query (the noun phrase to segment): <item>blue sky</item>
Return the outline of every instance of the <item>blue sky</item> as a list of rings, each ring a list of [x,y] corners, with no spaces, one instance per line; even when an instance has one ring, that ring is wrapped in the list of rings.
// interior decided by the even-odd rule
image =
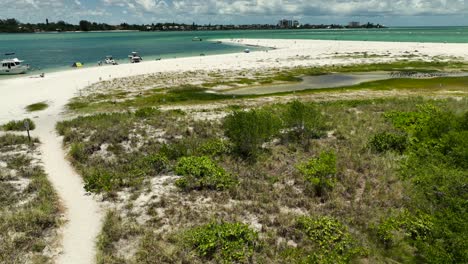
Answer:
[[[298,19],[303,23],[346,23],[351,20],[355,21],[380,23],[391,26],[433,26],[468,25],[468,0],[321,0],[0,0],[0,18],[16,18],[23,22],[42,22],[47,18],[51,21],[63,20],[69,22],[76,23],[82,19],[113,24],[118,24],[123,22],[132,23],[182,22],[189,23],[236,24],[265,23],[272,24],[282,18]]]

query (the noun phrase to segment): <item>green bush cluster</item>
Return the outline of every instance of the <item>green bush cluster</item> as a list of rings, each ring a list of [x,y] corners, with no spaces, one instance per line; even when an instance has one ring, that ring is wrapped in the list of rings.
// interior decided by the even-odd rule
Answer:
[[[151,171],[155,174],[156,174],[168,171],[170,167],[170,163],[169,159],[165,156],[160,154],[151,154],[153,155],[149,155],[144,158],[143,157],[143,162],[142,166],[146,167],[150,171]]]
[[[184,157],[179,160],[175,168],[175,173],[183,177],[176,181],[176,186],[184,190],[201,189],[205,189],[222,190],[231,187],[235,182],[231,175],[228,174],[223,168],[219,166],[210,158],[206,156],[199,157]]]
[[[329,151],[320,153],[319,157],[310,159],[308,162],[298,165],[297,168],[304,177],[307,182],[313,186],[315,192],[318,196],[322,196],[327,190],[331,189],[335,186],[336,182],[336,175],[337,171],[336,160],[336,153]]]
[[[209,260],[213,260],[219,263],[252,263],[251,257],[252,257],[256,249],[258,234],[246,225],[241,223],[232,223],[226,222],[218,223],[212,222],[212,223],[189,230],[186,234],[185,239],[187,246],[194,250],[199,257]]]
[[[117,179],[110,171],[96,169],[92,169],[89,173],[88,171],[84,177],[85,184],[84,189],[88,192],[92,192],[96,193],[107,192],[113,191],[117,183]]]
[[[468,233],[468,214],[466,210],[468,197],[467,187],[468,141],[468,132],[466,128],[466,113],[459,115],[449,111],[445,111],[433,105],[419,105],[417,111],[407,112],[392,112],[385,115],[395,126],[409,135],[409,146],[405,152],[407,158],[402,162],[401,171],[402,179],[408,183],[407,192],[410,198],[406,206],[410,212],[416,215],[431,215],[431,218],[416,218],[415,223],[390,220],[383,223],[380,232],[381,239],[386,245],[391,244],[392,238],[386,230],[398,229],[415,234],[406,226],[420,226],[422,220],[427,226],[431,225],[430,232],[425,233],[424,240],[418,235],[405,235],[405,241],[414,246],[423,262],[428,263],[468,263],[468,255],[465,244]]]
[[[138,155],[129,158],[126,162],[118,163],[111,167],[101,166],[97,166],[81,167],[82,173],[84,179],[85,185],[84,187],[86,191],[97,193],[103,192],[108,193],[123,188],[141,185],[145,178],[152,177],[169,170],[170,168],[170,162],[164,155],[158,154],[149,154],[145,156]]]
[[[377,234],[380,241],[388,248],[393,246],[398,243],[396,233],[402,232],[404,237],[419,241],[424,241],[431,235],[431,231],[433,227],[433,223],[432,216],[419,212],[415,214],[411,214],[408,210],[404,210],[403,212],[394,217],[388,218],[379,225],[377,229]]]
[[[197,152],[201,155],[205,155],[213,157],[216,157],[226,153],[229,153],[231,151],[231,147],[228,143],[227,141],[219,139],[212,139],[207,141],[200,146],[198,147]]]
[[[317,108],[310,104],[307,105],[299,101],[296,100],[288,104],[287,104],[283,119],[284,119],[285,127],[291,130],[289,134],[291,135],[293,139],[297,139],[302,141],[306,139],[313,138],[320,138],[325,134],[325,130],[326,126],[324,117],[321,113]]]
[[[305,104],[297,100],[282,106],[278,106],[271,108],[265,108],[258,110],[252,110],[248,111],[236,110],[231,114],[225,118],[224,123],[225,134],[233,144],[234,150],[240,156],[246,158],[255,158],[259,153],[263,144],[275,137],[280,136],[286,141],[292,140],[301,144],[305,147],[309,146],[310,139],[324,137],[327,126],[323,115],[318,108],[311,104]]]
[[[293,258],[291,262],[300,263],[317,263],[330,264],[349,263],[355,258],[361,255],[365,254],[365,250],[359,246],[356,240],[352,237],[347,228],[347,227],[334,218],[326,216],[322,216],[320,217],[301,217],[297,220],[296,227],[302,234],[305,238],[303,250],[298,254],[294,254],[294,252],[287,252],[288,256]]]
[[[278,135],[281,128],[281,120],[276,116],[271,113],[264,110],[251,110],[249,111],[235,111],[225,118],[223,126],[224,126],[226,136],[230,139],[234,146],[234,151],[240,155],[248,158],[255,157],[258,153],[263,143],[264,143],[271,139],[276,135]]]
[[[36,128],[35,124],[31,119],[27,118],[27,119],[15,121],[11,121],[1,126],[4,131],[26,131],[25,124],[26,120],[29,124],[29,130],[33,130]]]
[[[408,142],[407,135],[403,134],[394,133],[388,132],[382,132],[373,136],[369,142],[370,148],[375,151],[381,153],[389,151],[395,151],[399,153],[403,153],[407,146]]]

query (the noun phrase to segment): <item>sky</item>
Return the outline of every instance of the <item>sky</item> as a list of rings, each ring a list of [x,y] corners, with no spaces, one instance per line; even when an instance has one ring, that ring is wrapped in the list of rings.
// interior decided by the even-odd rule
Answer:
[[[78,23],[81,19],[112,24],[128,23],[145,24],[165,22],[208,24],[251,24],[255,23],[268,24],[276,24],[279,19],[285,18],[298,20],[302,23],[321,24],[345,24],[352,21],[379,23],[389,26],[468,26],[468,0],[319,0],[0,0],[0,19],[15,18],[23,22],[43,22],[47,18],[51,21],[63,20],[70,23]]]

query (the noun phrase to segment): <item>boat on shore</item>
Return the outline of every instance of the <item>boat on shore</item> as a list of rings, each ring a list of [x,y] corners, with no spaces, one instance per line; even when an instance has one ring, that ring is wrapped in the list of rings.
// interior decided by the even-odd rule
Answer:
[[[5,59],[1,61],[0,62],[0,75],[10,75],[25,74],[29,70],[30,66],[26,64],[26,65],[23,64],[23,60],[19,60],[18,58],[8,58],[10,59]],[[6,53],[8,54],[4,54],[7,56],[15,55],[15,53]]]
[[[132,54],[128,56],[131,63],[138,63],[142,61],[143,60],[141,56],[137,53],[139,52],[132,52]]]
[[[104,63],[110,65],[118,65],[118,64],[113,58],[113,56],[109,55],[107,56],[106,57]]]

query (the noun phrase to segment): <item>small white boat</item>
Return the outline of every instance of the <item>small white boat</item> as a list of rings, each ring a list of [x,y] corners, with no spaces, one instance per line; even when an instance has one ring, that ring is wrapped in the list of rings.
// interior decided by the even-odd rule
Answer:
[[[132,54],[128,56],[131,63],[138,63],[142,61],[143,60],[141,56],[138,56],[140,55],[136,52],[132,52]]]
[[[250,53],[250,49],[246,49],[245,48],[244,53]]]
[[[194,41],[203,41],[203,39],[199,37],[195,37],[191,40]]]
[[[105,64],[112,65],[117,65],[117,63],[113,58],[113,57],[109,55],[110,56],[106,56],[105,61],[104,60]]]
[[[0,62],[0,75],[11,75],[22,74],[26,73],[29,69],[29,65],[25,65],[21,63],[24,61],[17,59],[19,58],[13,58],[11,59],[5,59],[1,61]],[[9,53],[11,54],[5,54],[8,55],[14,55],[14,53]]]

